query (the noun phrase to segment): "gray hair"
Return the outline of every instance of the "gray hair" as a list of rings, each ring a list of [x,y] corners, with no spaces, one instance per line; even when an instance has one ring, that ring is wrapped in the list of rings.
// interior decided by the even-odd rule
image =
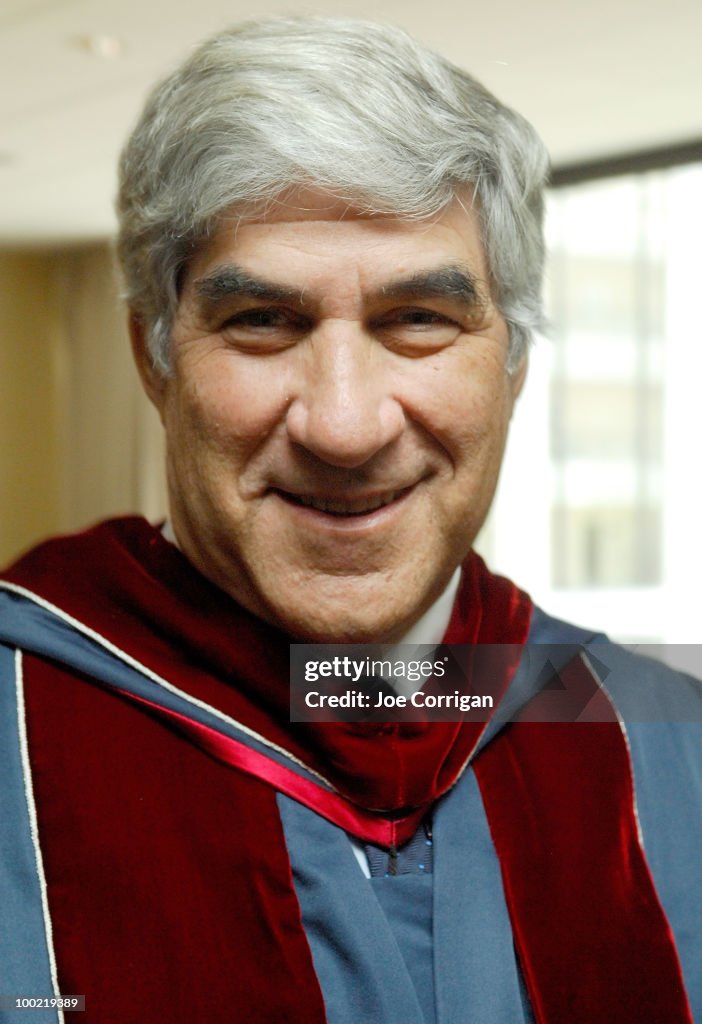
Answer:
[[[493,297],[510,330],[510,370],[519,364],[534,331],[542,325],[543,196],[548,160],[543,144],[528,121],[504,105],[467,73],[417,43],[401,29],[354,19],[299,17],[250,21],[212,37],[154,89],[120,159],[118,252],[125,278],[127,301],[146,326],[152,359],[163,372],[168,371],[170,330],[178,302],[178,282],[184,266],[225,214],[246,217],[268,205],[291,187],[311,184],[366,214],[386,214],[415,220],[435,216],[466,186],[472,187],[480,217]]]

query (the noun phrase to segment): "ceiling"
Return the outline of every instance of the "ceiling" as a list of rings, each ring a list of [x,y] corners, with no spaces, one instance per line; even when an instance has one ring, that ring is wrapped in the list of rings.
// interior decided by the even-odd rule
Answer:
[[[449,0],[354,0],[319,0],[315,4],[273,0],[170,0],[168,5],[141,0],[2,0],[0,7],[0,65],[6,80],[0,94],[0,245],[45,245],[100,238],[112,233],[116,156],[148,86],[206,34],[240,19],[264,13],[320,13],[358,15],[398,23],[484,81],[502,99],[525,114],[543,135],[556,165],[702,138],[702,4],[697,0],[593,0],[588,4],[554,0],[493,0],[489,6]],[[99,50],[119,52],[101,57]]]

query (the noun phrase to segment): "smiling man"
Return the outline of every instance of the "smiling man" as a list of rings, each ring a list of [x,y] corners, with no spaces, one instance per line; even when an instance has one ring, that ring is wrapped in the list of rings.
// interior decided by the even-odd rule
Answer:
[[[0,1020],[61,1021],[60,996],[85,996],[88,1022],[299,1024],[641,1024],[643,1020],[688,1024],[702,1011],[700,685],[543,613],[511,581],[492,575],[472,549],[494,494],[511,414],[525,376],[527,343],[541,321],[543,147],[530,126],[473,79],[397,30],[357,21],[302,18],[252,22],[210,39],[154,90],[122,156],[118,209],[131,338],[140,375],[166,429],[170,515],[165,525],[128,517],[43,544],[7,571],[0,585],[0,745],[7,769],[0,799]],[[468,650],[468,677],[486,663],[495,704],[486,720],[458,710],[450,721],[434,721],[425,708],[462,702],[434,690],[444,661],[434,660],[418,713],[398,721],[290,721],[289,658],[291,643],[438,643]],[[311,662],[318,669],[351,663],[338,656]]]
[[[229,216],[185,268],[171,336],[171,370],[167,375],[154,367],[138,315],[131,325],[144,382],[166,425],[172,524],[181,548],[201,572],[255,614],[297,636],[317,640],[399,640],[445,589],[483,522],[494,491],[512,406],[524,376],[525,360],[508,373],[509,331],[491,295],[478,215],[469,192],[432,217],[417,223],[388,216],[370,216],[318,190],[295,190],[243,224]]]

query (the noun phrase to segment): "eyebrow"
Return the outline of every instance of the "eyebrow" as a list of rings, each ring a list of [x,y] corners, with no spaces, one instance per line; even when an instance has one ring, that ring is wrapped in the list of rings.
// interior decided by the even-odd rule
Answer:
[[[455,299],[469,306],[485,304],[485,297],[478,278],[468,268],[458,265],[447,265],[430,270],[417,272],[406,278],[390,282],[380,287],[371,297],[375,299],[446,298]],[[237,296],[272,302],[284,301],[293,302],[301,306],[305,304],[305,295],[303,290],[273,282],[253,275],[235,264],[228,264],[216,268],[210,273],[194,282],[195,295],[209,306]]]
[[[304,303],[303,292],[297,289],[265,280],[254,276],[234,264],[217,268],[206,276],[195,281],[194,286],[197,297],[208,303],[214,304],[237,295],[274,302],[279,301],[295,301],[302,305]]]
[[[454,298],[468,305],[484,304],[485,299],[477,276],[463,266],[448,265],[436,269],[414,274],[408,278],[390,283],[381,289],[382,297],[389,298]]]

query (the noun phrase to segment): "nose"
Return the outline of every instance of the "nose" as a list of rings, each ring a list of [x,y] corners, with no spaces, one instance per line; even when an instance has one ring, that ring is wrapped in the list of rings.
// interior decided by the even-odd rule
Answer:
[[[289,438],[328,464],[348,469],[363,465],[400,435],[405,427],[405,415],[400,401],[394,396],[387,353],[357,325],[347,321],[334,321],[309,339],[305,365],[295,396],[287,411],[286,426]]]

